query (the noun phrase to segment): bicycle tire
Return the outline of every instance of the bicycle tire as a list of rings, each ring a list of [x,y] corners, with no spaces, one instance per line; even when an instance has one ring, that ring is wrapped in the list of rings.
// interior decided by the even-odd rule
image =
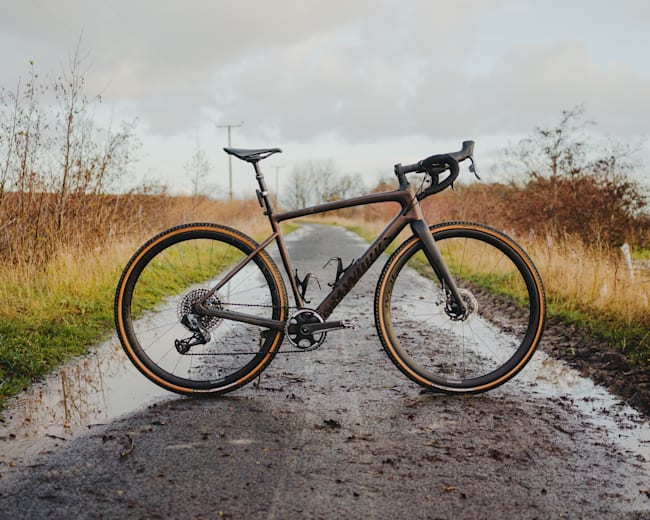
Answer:
[[[197,223],[178,226],[158,234],[143,245],[127,263],[117,287],[115,299],[115,320],[118,337],[128,357],[142,374],[163,388],[181,394],[219,394],[235,390],[254,379],[273,359],[283,340],[284,332],[207,316],[196,316],[203,329],[209,331],[210,338],[207,343],[192,346],[183,354],[177,347],[177,342],[192,336],[192,329],[182,323],[183,316],[193,312],[193,304],[208,291],[228,268],[252,253],[258,245],[253,239],[234,229],[214,224]],[[210,305],[282,321],[285,317],[287,306],[286,287],[278,269],[266,250],[257,253],[247,265],[206,302]]]
[[[470,312],[467,317],[459,317],[445,311],[446,297],[441,284],[423,253],[421,240],[415,236],[408,239],[391,255],[380,276],[375,296],[375,318],[378,335],[390,359],[410,379],[429,389],[446,393],[479,393],[493,389],[514,377],[529,361],[542,337],[545,317],[545,295],[541,278],[533,262],[520,246],[504,234],[490,227],[466,222],[452,222],[431,226],[430,230]]]

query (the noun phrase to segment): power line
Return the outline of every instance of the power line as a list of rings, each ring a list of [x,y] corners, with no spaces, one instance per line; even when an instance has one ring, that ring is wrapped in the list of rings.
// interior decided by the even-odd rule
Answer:
[[[228,147],[231,147],[231,128],[243,127],[244,122],[243,121],[239,124],[233,124],[217,125],[215,124],[216,128],[227,128],[228,143]],[[233,196],[232,168],[232,156],[228,153],[229,175],[229,200],[232,200]]]

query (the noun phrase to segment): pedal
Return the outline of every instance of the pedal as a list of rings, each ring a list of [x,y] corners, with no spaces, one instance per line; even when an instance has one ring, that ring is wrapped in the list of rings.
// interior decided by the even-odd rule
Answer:
[[[343,327],[347,329],[357,329],[358,327],[358,325],[356,321],[350,320],[342,320]]]

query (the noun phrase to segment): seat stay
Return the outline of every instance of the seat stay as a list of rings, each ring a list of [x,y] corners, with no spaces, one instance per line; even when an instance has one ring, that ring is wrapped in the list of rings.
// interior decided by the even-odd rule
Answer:
[[[269,245],[272,241],[278,237],[278,233],[274,232],[268,237],[244,258],[231,268],[225,276],[213,287],[197,301],[197,306],[201,306],[202,312],[207,312],[203,304],[226,284],[249,263],[252,259]]]

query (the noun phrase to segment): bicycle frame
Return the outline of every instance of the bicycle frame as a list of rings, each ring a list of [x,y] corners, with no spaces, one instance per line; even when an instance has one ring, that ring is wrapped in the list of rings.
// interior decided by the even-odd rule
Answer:
[[[465,312],[465,307],[455,282],[446,265],[425,221],[415,192],[404,176],[399,176],[400,184],[397,190],[370,194],[339,201],[330,202],[306,208],[279,213],[275,213],[264,178],[256,161],[253,165],[260,188],[257,192],[258,202],[268,217],[273,232],[253,251],[230,270],[223,279],[197,302],[197,309],[203,314],[242,322],[276,330],[282,330],[286,324],[282,321],[261,318],[243,313],[206,308],[203,303],[222,287],[259,253],[275,240],[277,245],[284,269],[289,279],[296,306],[300,308],[305,308],[305,301],[300,292],[295,272],[280,226],[282,222],[306,216],[324,213],[331,211],[369,204],[395,202],[400,205],[400,210],[363,254],[348,267],[337,281],[330,292],[315,309],[325,321],[343,299],[406,226],[410,225],[412,230],[422,241],[425,254],[452,303],[459,312]],[[324,324],[330,328],[345,328],[341,322]]]

